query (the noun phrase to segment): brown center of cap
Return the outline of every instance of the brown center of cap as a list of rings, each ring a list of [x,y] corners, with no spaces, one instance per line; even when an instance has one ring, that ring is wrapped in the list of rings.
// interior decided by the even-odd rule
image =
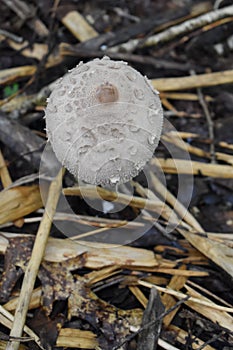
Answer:
[[[117,88],[113,85],[109,83],[104,83],[97,87],[96,92],[96,96],[100,103],[110,103],[115,102],[117,101],[119,97]]]

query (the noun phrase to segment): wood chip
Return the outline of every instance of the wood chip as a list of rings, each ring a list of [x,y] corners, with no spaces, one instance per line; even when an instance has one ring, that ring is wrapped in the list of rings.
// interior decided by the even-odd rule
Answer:
[[[167,287],[175,290],[179,290],[182,289],[187,280],[187,277],[183,276],[183,277],[174,275],[170,281]],[[166,307],[166,309],[169,309],[176,304],[176,299],[172,296],[168,294],[164,294],[161,298],[163,303]],[[163,323],[167,328],[172,321],[179,309],[179,307],[177,308],[164,317],[163,322]],[[185,265],[182,265],[180,268],[181,271],[185,271],[186,267]]]
[[[21,186],[8,189],[4,190],[0,192],[0,224],[3,224],[7,222],[11,222],[16,220],[37,210],[43,206],[42,200],[41,199],[39,187],[36,185],[31,186]]]
[[[125,246],[117,246],[113,244],[108,244],[82,241],[76,242],[69,240],[50,238],[46,247],[44,258],[46,261],[55,262],[59,262],[85,254],[84,266],[92,269],[96,269],[113,265],[130,267],[135,266],[153,267],[158,265],[154,252],[144,249]],[[7,237],[15,237],[8,233],[4,233],[4,236],[0,236],[0,252],[5,252],[7,245]]]
[[[98,34],[94,29],[81,14],[77,11],[69,11],[61,20],[62,22],[77,39],[82,42],[93,38],[97,36],[98,36]]]
[[[96,349],[98,345],[98,342],[94,333],[90,331],[81,330],[70,328],[62,328],[59,333],[56,344],[56,346],[61,347],[79,348],[86,349]]]

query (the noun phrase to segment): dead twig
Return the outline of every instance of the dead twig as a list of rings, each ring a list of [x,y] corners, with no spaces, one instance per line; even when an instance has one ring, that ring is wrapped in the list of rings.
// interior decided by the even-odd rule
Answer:
[[[129,336],[123,341],[115,347],[114,346],[113,350],[117,350],[121,348],[122,346],[128,342],[129,342],[134,338],[141,332],[152,326],[156,323],[162,320],[163,320],[163,318],[178,307],[188,300],[189,298],[187,295],[185,298],[179,301],[173,306],[168,310],[167,310],[159,315],[155,320],[153,320],[150,322],[139,328],[140,329],[133,334]]]
[[[143,314],[141,329],[146,326],[146,329],[140,332],[138,337],[137,350],[144,350],[145,348],[148,350],[157,350],[158,339],[161,332],[162,326],[162,319],[153,323],[153,325],[148,328],[147,324],[153,320],[157,320],[160,315],[165,312],[165,308],[162,302],[159,294],[156,288],[151,288],[149,299],[145,310]]]
[[[4,36],[6,38],[10,39],[15,42],[18,43],[22,43],[23,41],[23,37],[22,37],[10,32],[3,29],[0,29],[0,35]]]
[[[202,92],[200,88],[197,88],[197,91],[200,103],[204,112],[208,126],[209,137],[211,142],[210,143],[210,151],[211,161],[212,163],[216,163],[215,147],[214,142],[214,126],[210,113],[208,109],[207,104],[204,97]]]
[[[49,32],[47,28],[43,22],[39,19],[36,16],[36,7],[21,0],[2,0],[8,8],[9,7],[21,20],[21,21],[25,22],[28,27],[32,30],[36,32],[40,37],[44,37],[48,36]]]
[[[220,334],[216,334],[212,336],[209,340],[203,343],[197,350],[201,350],[207,348],[205,347],[218,339],[223,335],[224,335],[225,332],[223,331],[221,331]]]
[[[181,35],[183,35],[195,30],[206,25],[217,21],[223,18],[233,16],[233,5],[231,5],[226,7],[216,10],[211,11],[207,13],[192,19],[190,19],[182,23],[169,28],[160,33],[157,34],[150,37],[144,42],[143,46],[147,47],[149,46],[153,46],[170,41]],[[118,51],[122,50],[129,52],[133,51],[140,43],[140,39],[133,39],[124,44],[116,46],[109,51]]]
[[[205,115],[208,127],[208,130],[210,142],[210,151],[211,163],[216,163],[215,147],[214,142],[214,125],[208,108],[207,105],[206,101],[201,89],[198,86],[197,90],[198,98],[199,98],[199,102],[202,108]],[[191,70],[191,75],[196,75],[195,71]]]

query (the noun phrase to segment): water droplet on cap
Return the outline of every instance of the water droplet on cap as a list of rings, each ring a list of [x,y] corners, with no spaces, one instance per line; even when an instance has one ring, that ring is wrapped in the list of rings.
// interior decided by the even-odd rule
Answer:
[[[116,143],[120,144],[125,141],[123,140],[125,139],[123,135],[122,136],[116,139]]]
[[[131,81],[135,81],[137,76],[136,73],[135,73],[132,71],[127,71],[126,74],[127,78]]]
[[[56,113],[58,111],[57,106],[53,105],[54,104],[50,104],[47,106],[47,111],[48,109],[49,113]]]
[[[85,146],[80,147],[78,151],[78,155],[82,155],[86,153],[87,153],[90,148],[90,146],[89,145],[85,145]]]
[[[129,153],[132,155],[136,155],[137,153],[137,147],[134,145],[132,145],[129,149]]]
[[[88,104],[86,99],[81,99],[80,98],[79,103],[80,108],[84,109],[89,106],[88,105]]]
[[[71,105],[71,103],[70,105],[69,103],[65,105],[65,111],[68,113],[72,111],[73,109]]]
[[[60,89],[62,90],[58,90],[58,93],[57,91],[58,96],[64,96],[66,92],[66,90],[64,89]]]
[[[131,132],[135,132],[135,133],[139,131],[140,128],[136,125],[129,125],[129,129]]]
[[[110,183],[115,184],[117,184],[120,180],[120,176],[114,176],[110,178]]]
[[[68,141],[69,142],[72,138],[72,133],[70,131],[66,131],[63,135],[63,139],[64,141]]]
[[[121,63],[117,62],[110,62],[112,63],[108,65],[109,68],[114,69],[120,69],[121,67]]]
[[[135,97],[140,100],[143,100],[144,98],[144,91],[141,89],[135,89],[134,92]]]
[[[148,115],[148,120],[151,125],[154,125],[156,122],[156,114],[152,113],[154,112],[149,112]]]
[[[152,135],[148,136],[148,142],[150,145],[154,145],[156,140],[156,136]]]
[[[86,65],[82,64],[84,65],[78,66],[78,70],[75,72],[78,74],[80,74],[88,71],[90,67],[89,66],[85,64]]]
[[[101,153],[103,153],[107,151],[108,150],[108,146],[104,143],[103,144],[99,144],[97,148],[96,147],[96,152]]]
[[[76,84],[77,82],[77,80],[75,78],[71,77],[70,76],[70,81],[72,84]]]
[[[74,98],[75,96],[75,90],[73,89],[74,90],[69,90],[68,93],[68,97],[70,98]]]
[[[136,170],[139,171],[142,167],[142,165],[140,164],[134,164]]]

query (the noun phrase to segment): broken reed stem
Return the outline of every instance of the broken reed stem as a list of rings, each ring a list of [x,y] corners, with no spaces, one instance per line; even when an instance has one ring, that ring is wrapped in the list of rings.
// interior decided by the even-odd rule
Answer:
[[[179,299],[187,298],[188,296],[188,300],[186,301],[191,301],[201,305],[209,307],[213,309],[228,312],[233,312],[233,308],[231,307],[222,306],[208,301],[194,297],[187,295],[179,291],[176,291],[172,289],[164,287],[159,286],[139,279],[138,284],[143,286],[146,287],[151,288],[155,287],[158,291],[166,293],[178,298]]]
[[[220,85],[225,84],[231,84],[233,81],[233,70],[227,70],[223,71],[209,73],[199,74],[195,76],[186,76],[174,78],[163,78],[151,79],[151,83],[154,88],[161,92],[172,91],[176,91],[190,89]]]
[[[82,196],[83,198],[87,197],[88,198],[92,198],[109,201],[113,201],[116,203],[120,203],[124,205],[127,205],[141,209],[147,209],[153,211],[157,211],[161,212],[165,210],[164,205],[165,204],[158,200],[148,200],[144,198],[129,195],[109,190],[96,186],[89,185],[87,186],[80,186],[63,189],[63,194],[69,196]]]
[[[36,278],[38,273],[39,267],[43,258],[52,223],[52,219],[55,213],[57,205],[60,195],[62,184],[62,168],[56,177],[52,182],[49,189],[48,197],[46,205],[44,214],[41,221],[37,234],[32,252],[31,258],[26,269],[18,303],[16,310],[11,332],[10,333],[10,337],[21,337],[26,319],[28,309]],[[18,350],[20,343],[15,341],[9,341],[7,345],[6,350]]]
[[[197,231],[199,232],[203,232],[203,228],[201,226],[194,217],[188,210],[162,183],[156,175],[152,172],[150,172],[150,175],[151,179],[154,189],[164,199],[165,202],[166,200],[178,215],[183,220],[189,225]]]
[[[161,167],[165,173],[176,174],[199,175],[211,177],[216,178],[220,178],[229,179],[233,178],[233,167],[229,165],[216,164],[185,160],[181,159],[167,158],[168,159],[158,158],[154,158],[150,161],[152,165],[156,165]]]

